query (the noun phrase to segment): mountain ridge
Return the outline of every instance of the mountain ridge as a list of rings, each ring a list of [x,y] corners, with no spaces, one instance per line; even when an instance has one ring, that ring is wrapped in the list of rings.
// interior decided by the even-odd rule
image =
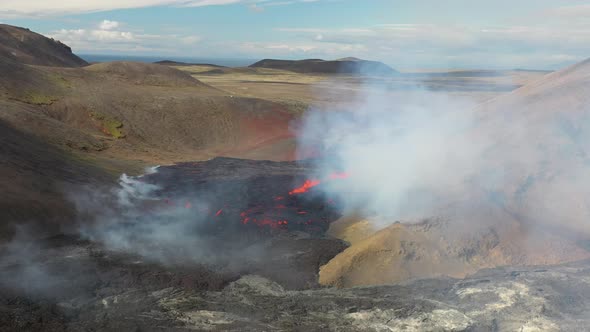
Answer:
[[[71,48],[61,42],[34,32],[28,29],[4,24],[0,24],[0,56],[7,58],[20,63],[32,65],[63,67],[80,67],[88,65],[88,63],[73,53]]]
[[[279,69],[302,73],[344,74],[365,75],[388,76],[399,74],[396,70],[381,62],[357,59],[351,57],[334,60],[313,59],[295,60],[263,59],[249,66],[252,68],[266,68]]]

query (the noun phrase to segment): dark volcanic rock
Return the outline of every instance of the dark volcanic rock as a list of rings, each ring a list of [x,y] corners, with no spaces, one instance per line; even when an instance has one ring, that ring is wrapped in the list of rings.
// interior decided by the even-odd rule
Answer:
[[[324,237],[330,222],[340,217],[336,205],[312,190],[292,196],[289,192],[305,181],[304,177],[312,165],[308,163],[257,161],[226,158],[217,158],[209,161],[160,167],[156,173],[126,180],[119,191],[98,193],[94,190],[78,195],[76,202],[80,213],[89,217],[80,226],[80,230],[88,238],[104,246],[101,250],[134,254],[139,260],[184,270],[189,266],[202,265],[213,271],[228,271],[234,275],[258,274],[269,278],[288,289],[304,289],[318,287],[317,278],[320,267],[346,248],[346,244],[341,240]],[[140,195],[134,195],[147,188],[151,188]]]
[[[160,167],[156,173],[145,176],[142,180],[160,187],[156,195],[170,204],[195,210],[197,214],[208,214],[212,222],[204,225],[207,231],[228,233],[238,230],[242,232],[253,230],[258,233],[261,231],[274,234],[283,231],[301,231],[315,237],[323,237],[330,223],[340,217],[335,202],[320,194],[313,187],[307,192],[295,195],[289,194],[293,189],[301,186],[307,180],[305,176],[310,173],[313,166],[311,162],[280,162],[247,160],[230,158],[216,158],[205,162],[183,163],[171,166]],[[207,211],[199,210],[194,203],[207,204]]]
[[[117,236],[132,229],[132,236],[138,243],[146,226],[158,232],[167,232],[172,224],[173,233],[180,229],[185,234],[177,234],[175,243],[165,242],[152,247],[165,253],[167,262],[182,265],[194,259],[196,251],[200,260],[218,266],[223,266],[243,274],[255,273],[269,278],[289,289],[302,289],[318,287],[317,276],[320,267],[346,248],[346,244],[339,239],[326,239],[325,235],[330,223],[340,217],[336,204],[311,188],[306,192],[290,195],[291,191],[305,182],[312,166],[312,162],[284,162],[258,161],[229,158],[217,158],[204,162],[183,163],[159,168],[157,172],[139,178],[143,182],[159,187],[147,200],[135,203],[141,206],[139,216],[126,220],[125,226],[114,231]]]
[[[276,283],[256,275],[239,276],[208,271],[204,268],[168,269],[136,261],[132,257],[101,250],[87,243],[69,238],[63,238],[42,249],[36,262],[16,262],[2,267],[3,286],[0,290],[0,331],[44,330],[49,331],[114,331],[129,330],[152,331],[363,331],[521,331],[584,330],[590,322],[587,312],[590,308],[589,261],[539,268],[504,268],[487,270],[462,280],[445,278],[413,281],[400,285],[367,287],[347,289],[325,289],[290,291]],[[6,280],[19,265],[28,265],[30,273],[7,284]],[[36,283],[53,283],[44,290],[30,287]],[[34,274],[44,279],[33,279]]]

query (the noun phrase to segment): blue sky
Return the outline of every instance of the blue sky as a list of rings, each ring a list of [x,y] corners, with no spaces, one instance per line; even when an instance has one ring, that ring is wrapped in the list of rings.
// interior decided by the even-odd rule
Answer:
[[[76,53],[142,55],[169,57],[228,58],[337,58],[351,56],[383,61],[397,68],[553,68],[590,57],[590,2],[575,0],[497,0],[493,1],[461,0],[205,0],[1,0],[0,5],[0,22],[22,26],[62,41],[71,46]]]

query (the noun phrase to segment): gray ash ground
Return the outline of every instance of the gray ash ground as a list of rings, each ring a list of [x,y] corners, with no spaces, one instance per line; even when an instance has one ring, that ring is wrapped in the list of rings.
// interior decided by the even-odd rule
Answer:
[[[311,190],[301,197],[287,194],[304,180],[311,164],[260,162],[221,158],[201,163],[189,163],[161,168],[158,173],[146,176],[142,180],[161,185],[160,189],[145,209],[147,215],[158,214],[160,208],[170,209],[170,202],[180,209],[187,209],[186,198],[205,200],[212,197],[207,217],[199,219],[197,230],[208,232],[223,247],[223,242],[238,242],[238,247],[253,242],[261,244],[263,254],[239,268],[230,268],[214,264],[163,264],[129,252],[114,250],[73,235],[59,235],[39,241],[22,241],[2,248],[0,263],[0,331],[522,331],[583,330],[590,326],[590,262],[539,268],[511,268],[487,270],[462,280],[443,278],[408,282],[401,285],[338,289],[317,287],[317,274],[320,267],[345,248],[344,242],[323,236],[326,225],[339,215],[333,204]],[[242,211],[248,211],[252,218],[279,220],[288,218],[289,224],[243,223]],[[284,196],[280,203],[286,207],[275,216],[277,196]],[[149,222],[149,218],[140,215],[137,222]]]
[[[581,262],[558,266],[538,268],[510,268],[487,270],[462,280],[445,278],[414,281],[400,285],[334,289],[287,290],[278,283],[257,275],[240,276],[194,267],[181,270],[134,262],[132,258],[102,251],[91,244],[62,238],[50,240],[52,249],[45,248],[39,258],[42,268],[56,273],[50,290],[41,291],[19,279],[13,281],[24,288],[4,288],[0,293],[0,331],[559,331],[585,331],[589,325],[590,293],[590,262]],[[2,266],[2,278],[8,277],[13,267]]]

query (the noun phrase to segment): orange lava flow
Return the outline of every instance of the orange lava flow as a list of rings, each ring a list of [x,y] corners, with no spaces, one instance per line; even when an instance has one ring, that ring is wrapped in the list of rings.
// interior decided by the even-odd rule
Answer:
[[[321,184],[320,180],[313,179],[309,179],[305,181],[303,185],[289,192],[289,195],[296,195],[308,192],[310,189]],[[331,174],[326,178],[329,180],[333,180],[344,179],[349,177],[349,174],[345,172],[336,172]]]
[[[271,206],[252,206],[245,210],[240,212],[240,218],[243,225],[252,224],[261,227],[268,227],[274,229],[288,229],[291,222],[285,219],[285,215],[294,213],[301,216],[306,215],[310,212],[303,210],[296,206],[292,206],[292,199],[286,196],[274,196],[272,201],[276,202]],[[323,183],[348,178],[350,174],[343,172],[334,172],[325,177],[321,180],[315,179],[308,179],[300,186],[288,192],[289,196],[303,194],[309,191],[313,188]],[[205,206],[195,205],[186,199],[183,204],[180,202],[179,206],[189,210],[194,208],[200,213],[215,217],[227,216],[229,219],[232,215],[232,210],[225,205],[224,208],[220,208],[213,210]],[[170,198],[163,198],[162,201],[167,205],[171,207],[178,207]],[[312,219],[308,219],[305,225],[310,225],[315,221]],[[326,204],[334,204],[333,200],[329,199]],[[214,218],[216,222],[225,218]]]
[[[303,185],[289,192],[289,195],[293,195],[300,194],[307,192],[312,188],[320,184],[321,182],[318,180],[306,180]]]

